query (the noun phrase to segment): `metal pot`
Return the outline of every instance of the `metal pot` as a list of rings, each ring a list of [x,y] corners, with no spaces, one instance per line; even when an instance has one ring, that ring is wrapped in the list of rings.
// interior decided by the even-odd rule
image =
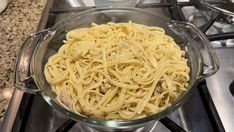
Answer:
[[[173,21],[165,17],[142,10],[141,9],[131,8],[108,7],[106,8],[97,8],[75,14],[71,17],[59,22],[52,27],[44,30],[40,32],[34,33],[26,39],[19,51],[15,64],[14,72],[15,86],[19,89],[24,91],[42,96],[49,105],[55,109],[65,114],[71,118],[82,123],[103,131],[110,131],[123,129],[126,130],[132,130],[143,126],[147,123],[153,122],[162,118],[179,108],[190,96],[193,90],[196,86],[199,80],[214,74],[219,69],[218,61],[215,53],[211,47],[210,43],[203,33],[195,26],[189,23]],[[161,112],[144,118],[134,120],[122,121],[107,121],[90,118],[80,114],[76,114],[60,105],[56,99],[56,94],[51,90],[50,86],[47,82],[43,73],[44,67],[50,56],[58,51],[58,50],[63,43],[66,33],[70,30],[83,27],[89,27],[92,22],[99,24],[110,22],[127,22],[130,20],[134,22],[152,26],[158,26],[164,28],[167,34],[174,38],[174,39],[179,46],[187,52],[186,56],[188,60],[188,63],[191,69],[190,74],[190,79],[187,91],[182,94],[172,105]]]

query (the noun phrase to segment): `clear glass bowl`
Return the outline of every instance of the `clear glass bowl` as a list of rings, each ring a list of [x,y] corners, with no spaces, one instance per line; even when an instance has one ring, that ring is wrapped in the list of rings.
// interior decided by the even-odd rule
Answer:
[[[15,64],[15,83],[16,87],[27,92],[34,93],[42,96],[47,101],[50,106],[63,113],[75,120],[101,130],[114,130],[123,129],[132,130],[143,126],[147,123],[158,120],[174,111],[182,105],[186,101],[187,101],[196,85],[199,80],[214,74],[218,69],[218,61],[216,55],[211,46],[208,40],[202,32],[192,24],[173,21],[165,17],[139,9],[133,8],[105,7],[107,8],[96,8],[76,14],[64,20],[59,22],[52,27],[44,30],[40,32],[34,33],[26,39],[19,52]],[[92,22],[99,24],[110,22],[129,22],[130,20],[133,22],[153,26],[158,26],[164,28],[167,34],[174,38],[174,39],[179,46],[186,51],[186,58],[188,59],[188,63],[191,69],[188,90],[181,95],[170,107],[159,113],[139,119],[124,121],[108,121],[93,119],[82,115],[76,114],[66,109],[59,104],[55,98],[56,94],[51,90],[50,86],[47,82],[43,73],[44,67],[49,57],[58,51],[58,50],[63,43],[66,33],[70,30],[83,27],[89,27]]]

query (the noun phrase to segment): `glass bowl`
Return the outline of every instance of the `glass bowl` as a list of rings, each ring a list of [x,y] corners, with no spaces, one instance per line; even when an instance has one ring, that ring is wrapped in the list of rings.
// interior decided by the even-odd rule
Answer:
[[[14,73],[16,87],[24,91],[41,95],[51,107],[65,114],[71,118],[82,123],[103,131],[109,131],[122,129],[127,130],[133,130],[137,128],[142,127],[147,123],[161,119],[177,109],[189,98],[193,90],[201,79],[214,74],[219,69],[218,61],[215,53],[211,47],[210,43],[203,33],[196,27],[192,24],[170,20],[169,18],[143,10],[135,8],[105,7],[107,8],[97,8],[74,14],[73,16],[59,22],[52,27],[36,33],[34,33],[26,39],[19,51],[15,64]],[[44,76],[44,67],[50,56],[56,53],[63,43],[63,41],[67,32],[73,29],[85,27],[90,27],[92,22],[99,24],[110,22],[128,22],[130,21],[150,26],[158,26],[164,28],[167,35],[171,36],[182,49],[186,51],[186,57],[188,60],[188,64],[190,67],[190,80],[188,83],[188,90],[181,95],[173,104],[161,112],[156,114],[145,117],[140,119],[123,121],[118,121],[108,120],[108,121],[90,118],[83,115],[77,114],[70,111],[59,104],[56,99],[56,94],[51,89]]]

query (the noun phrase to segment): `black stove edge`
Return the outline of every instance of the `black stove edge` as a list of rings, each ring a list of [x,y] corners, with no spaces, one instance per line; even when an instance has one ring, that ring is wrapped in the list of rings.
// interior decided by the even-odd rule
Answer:
[[[55,132],[68,132],[77,122],[71,119],[68,119],[68,120],[64,122],[61,126],[56,129]]]
[[[204,106],[209,118],[214,131],[217,132],[224,132],[225,130],[223,125],[218,114],[213,101],[210,94],[205,80],[202,80],[198,85],[197,87]]]

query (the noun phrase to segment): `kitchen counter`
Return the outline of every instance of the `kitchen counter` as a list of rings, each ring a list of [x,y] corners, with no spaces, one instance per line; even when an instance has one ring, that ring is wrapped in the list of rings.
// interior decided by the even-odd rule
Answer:
[[[4,12],[0,14],[0,124],[6,110],[14,89],[13,80],[13,70],[14,60],[19,49],[24,39],[32,33],[36,31],[39,22],[44,8],[46,3],[46,0],[11,0],[7,8]]]

